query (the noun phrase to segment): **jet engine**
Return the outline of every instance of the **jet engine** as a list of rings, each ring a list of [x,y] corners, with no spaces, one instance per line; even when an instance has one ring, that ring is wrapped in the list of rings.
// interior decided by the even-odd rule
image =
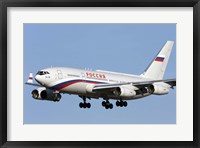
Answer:
[[[150,85],[148,88],[149,93],[151,93],[157,95],[161,95],[168,94],[169,93],[169,89],[160,85]]]
[[[136,95],[136,91],[134,89],[126,87],[118,87],[113,90],[113,95],[121,97],[134,97]]]
[[[86,88],[86,92],[90,93],[94,93],[93,90],[94,84],[88,84]]]
[[[60,101],[61,98],[61,94],[60,93],[56,93],[53,91],[45,88],[45,87],[41,87],[32,91],[32,96],[34,99],[41,100],[57,101]]]

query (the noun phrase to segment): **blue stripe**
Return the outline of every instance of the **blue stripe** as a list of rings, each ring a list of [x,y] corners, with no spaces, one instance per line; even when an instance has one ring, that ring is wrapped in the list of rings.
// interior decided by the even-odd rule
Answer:
[[[106,84],[106,82],[93,81],[89,80],[75,79],[77,80],[71,80],[62,82],[51,87],[49,88],[54,89],[55,89],[55,90],[65,85],[68,86],[66,85],[70,85],[70,83],[74,83],[72,84],[77,83],[80,81],[81,82],[89,83],[93,83]]]

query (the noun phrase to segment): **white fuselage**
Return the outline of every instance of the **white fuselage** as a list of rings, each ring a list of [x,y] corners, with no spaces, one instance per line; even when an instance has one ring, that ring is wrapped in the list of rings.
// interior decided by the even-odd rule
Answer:
[[[156,56],[151,62],[144,72],[140,75],[136,75],[121,73],[99,70],[94,71],[63,67],[59,67],[49,68],[43,69],[37,72],[34,79],[40,84],[33,83],[33,74],[31,73],[29,74],[29,78],[26,84],[39,87],[33,90],[31,94],[34,99],[41,100],[46,100],[55,102],[60,101],[62,92],[63,93],[79,95],[79,97],[83,99],[83,102],[78,103],[80,108],[90,108],[91,104],[86,102],[86,98],[103,98],[102,105],[104,107],[107,109],[113,109],[113,104],[109,102],[109,99],[116,99],[116,107],[125,107],[129,104],[124,100],[129,100],[141,98],[148,96],[152,94],[157,95],[164,95],[169,93],[170,88],[176,87],[176,79],[163,79],[163,78],[167,65],[172,49],[174,41],[167,41],[163,47]]]
[[[94,71],[77,69],[73,68],[56,67],[54,68],[49,68],[41,70],[42,71],[46,72],[48,73],[39,74],[41,73],[36,74],[35,79],[35,80],[43,86],[49,89],[62,93],[75,94],[80,96],[84,96],[90,98],[100,98],[98,97],[104,98],[121,99],[126,100],[135,99],[143,97],[150,95],[151,94],[147,92],[130,97],[119,97],[112,95],[104,93],[92,92],[88,91],[92,88],[93,85],[104,84],[111,84],[129,82],[138,82],[146,80],[150,80],[141,76],[128,74],[112,72],[98,70]],[[138,88],[129,84],[122,87],[128,87],[136,91],[137,91]],[[169,85],[165,83],[159,81],[158,85],[161,85],[169,88]]]

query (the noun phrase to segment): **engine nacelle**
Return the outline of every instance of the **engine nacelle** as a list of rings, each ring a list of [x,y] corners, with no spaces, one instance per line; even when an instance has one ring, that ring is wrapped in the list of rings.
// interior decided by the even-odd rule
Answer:
[[[56,93],[51,90],[45,88],[45,87],[41,87],[32,91],[32,96],[34,99],[41,100],[58,101],[60,101],[61,97],[60,93]]]
[[[117,87],[117,88],[113,90],[113,94],[116,96],[125,97],[127,98],[136,96],[136,91],[134,89],[123,87]]]
[[[94,85],[92,84],[88,84],[86,87],[86,92],[91,93],[95,93],[91,90],[93,90]]]
[[[45,87],[40,87],[32,91],[32,96],[35,100],[36,99],[42,100],[41,95],[40,95],[42,91],[46,89]]]
[[[154,94],[157,95],[164,95],[169,93],[169,89],[160,85],[152,85],[148,88],[149,90],[149,92]]]

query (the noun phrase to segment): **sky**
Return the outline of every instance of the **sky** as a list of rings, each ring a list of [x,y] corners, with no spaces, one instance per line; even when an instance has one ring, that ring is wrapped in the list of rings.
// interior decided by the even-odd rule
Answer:
[[[175,41],[165,74],[164,79],[176,78],[176,24],[24,24],[24,82],[26,82],[31,71],[34,75],[41,69],[51,67],[68,67],[97,70],[98,69],[133,74],[140,75],[146,68],[167,40]],[[24,84],[24,124],[176,124],[176,89],[171,89],[169,94],[160,96],[153,95],[140,99],[128,101],[128,107],[116,107],[115,102],[117,100],[109,100],[114,105],[113,109],[105,109],[101,104],[103,100],[101,99],[92,99],[86,101],[91,103],[91,108],[87,109],[79,108],[79,104],[83,100],[75,95],[62,94],[62,98],[60,102],[36,100],[31,97],[31,91],[37,87]]]

